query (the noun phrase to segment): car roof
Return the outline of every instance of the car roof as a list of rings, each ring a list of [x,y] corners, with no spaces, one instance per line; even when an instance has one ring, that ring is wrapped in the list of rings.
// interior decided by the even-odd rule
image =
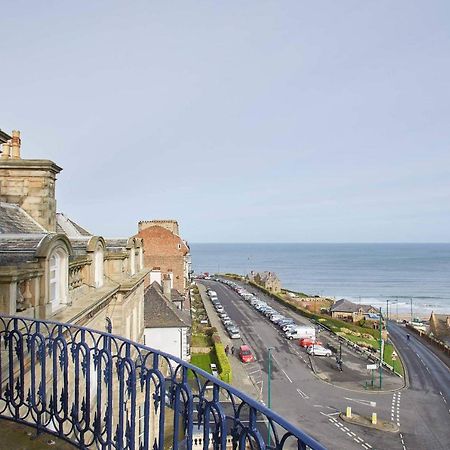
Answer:
[[[247,345],[241,345],[240,348],[240,350],[251,350],[249,346]]]

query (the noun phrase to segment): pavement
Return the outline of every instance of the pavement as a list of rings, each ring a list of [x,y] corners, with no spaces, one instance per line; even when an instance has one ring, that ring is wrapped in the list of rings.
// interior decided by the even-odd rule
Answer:
[[[313,373],[308,355],[296,342],[287,340],[271,322],[255,310],[227,285],[213,281],[202,281],[197,284],[202,284],[215,290],[228,315],[239,325],[242,338],[238,344],[234,339],[233,346],[238,347],[242,342],[250,346],[256,359],[255,364],[248,366],[233,360],[234,379],[237,387],[249,393],[248,379],[259,374],[263,402],[268,405],[268,348],[272,347],[271,408],[294,425],[305,431],[329,449],[363,449],[387,448],[395,450],[405,450],[398,434],[391,433],[344,422],[338,416],[348,406],[352,406],[354,413],[363,416],[370,417],[373,411],[377,413],[379,419],[390,423],[392,406],[396,412],[397,398],[401,397],[401,393],[397,391],[376,392],[360,390],[351,390],[343,386],[337,386],[321,380]],[[223,329],[213,307],[205,300],[212,323],[223,333]],[[334,359],[321,357],[313,357],[313,363],[320,367],[325,367]],[[359,356],[350,354],[350,350],[342,350],[348,353],[348,361],[358,361]],[[346,377],[354,371],[348,367],[344,368]],[[253,398],[258,398],[258,388]],[[224,335],[224,343],[230,342]],[[365,367],[365,360],[359,363]],[[402,385],[402,380],[396,377]]]

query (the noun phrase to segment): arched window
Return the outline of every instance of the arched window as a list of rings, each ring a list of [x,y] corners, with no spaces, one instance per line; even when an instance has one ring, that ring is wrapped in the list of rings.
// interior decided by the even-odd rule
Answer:
[[[94,254],[94,278],[95,286],[98,288],[103,286],[104,278],[104,252],[102,244],[98,244]]]
[[[63,248],[59,248],[54,250],[49,259],[49,301],[51,305],[51,310],[55,311],[61,307],[61,305],[67,303],[68,295],[68,256],[66,252]]]

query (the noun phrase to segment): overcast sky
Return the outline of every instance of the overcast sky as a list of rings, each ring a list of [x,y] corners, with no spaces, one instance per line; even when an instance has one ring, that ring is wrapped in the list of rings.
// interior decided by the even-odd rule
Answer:
[[[1,1],[0,129],[21,129],[23,141],[22,157],[51,159],[64,168],[57,181],[58,208],[97,235],[118,236],[135,234],[138,220],[174,218],[180,222],[182,236],[192,242],[419,242],[450,241],[450,1],[363,1],[257,0],[223,1]]]

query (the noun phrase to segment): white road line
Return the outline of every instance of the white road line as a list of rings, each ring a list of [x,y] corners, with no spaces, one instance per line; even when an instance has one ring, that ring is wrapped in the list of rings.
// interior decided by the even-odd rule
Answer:
[[[366,445],[368,444],[362,443],[362,446],[366,449],[368,449],[371,448]]]
[[[291,384],[293,382],[292,380],[288,375],[283,369],[281,369],[282,371],[285,375]]]
[[[370,444],[366,443],[365,444],[368,448],[372,448],[372,446]]]
[[[298,394],[303,398],[305,399],[309,399],[309,396],[305,393],[299,389],[296,389]]]

